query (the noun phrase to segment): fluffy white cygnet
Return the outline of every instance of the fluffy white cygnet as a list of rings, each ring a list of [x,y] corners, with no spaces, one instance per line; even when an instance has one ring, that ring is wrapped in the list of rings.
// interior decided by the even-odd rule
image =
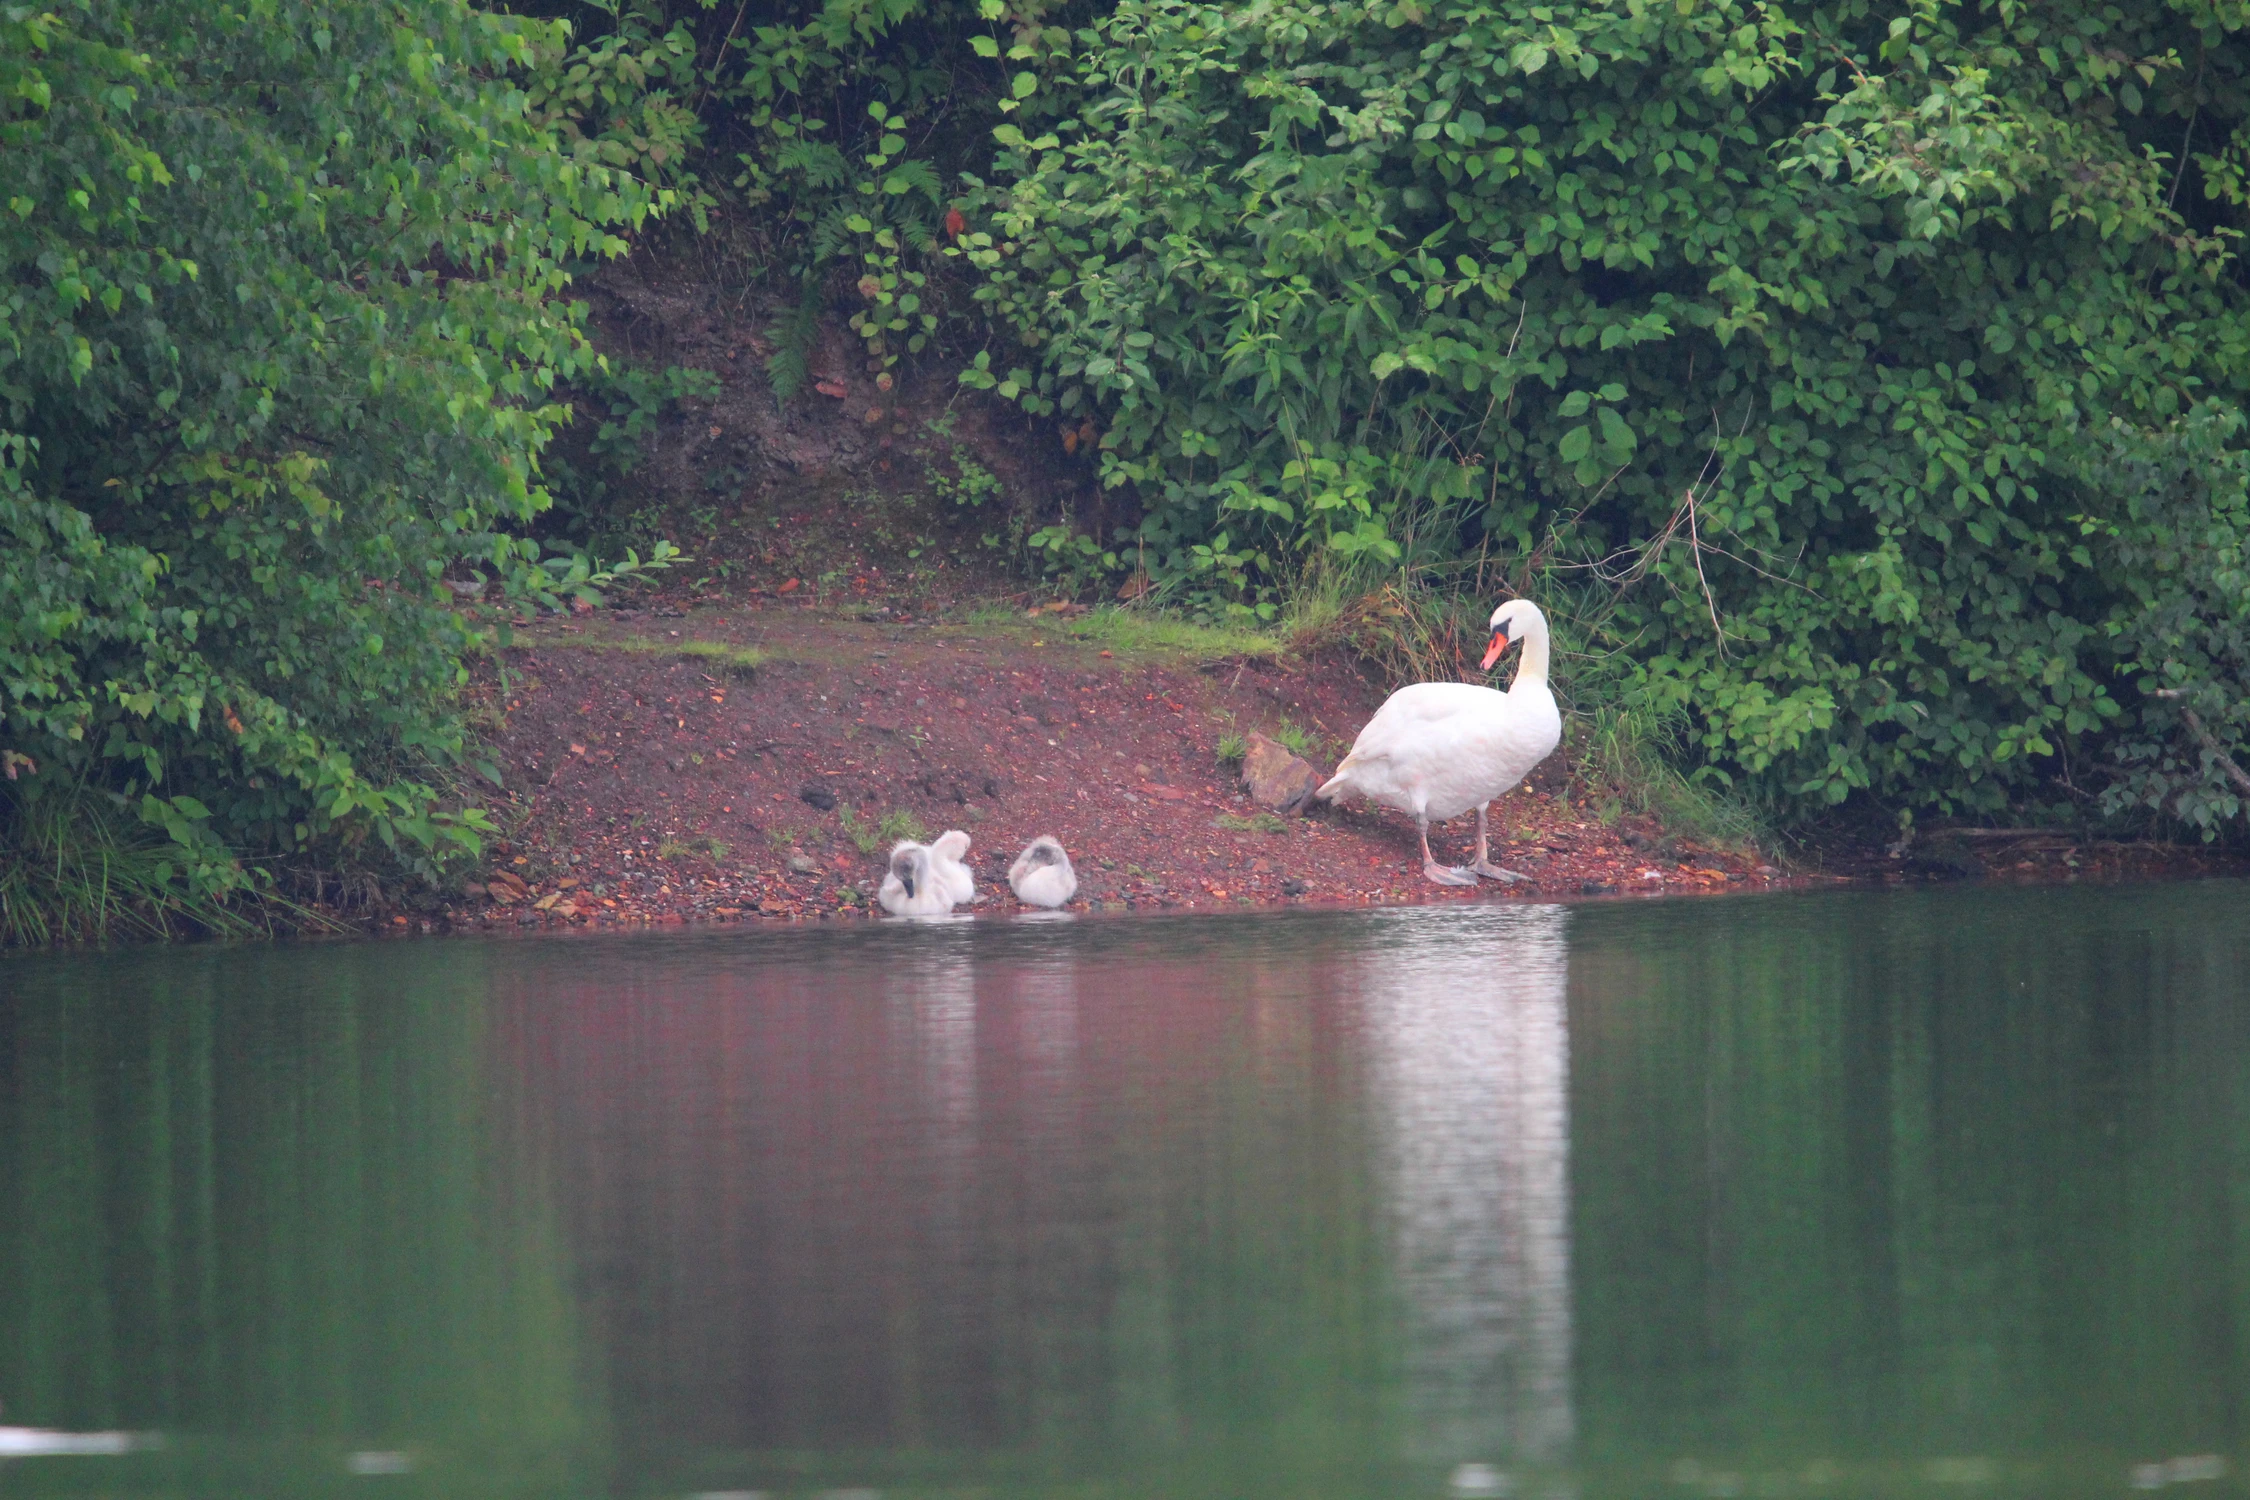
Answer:
[[[971,840],[966,832],[957,829],[944,832],[928,846],[932,877],[947,893],[955,905],[970,905],[976,899],[973,879],[966,862]]]
[[[1070,901],[1077,892],[1077,880],[1067,853],[1057,840],[1050,836],[1040,836],[1024,849],[1009,870],[1009,883],[1019,900],[1034,906],[1058,908]]]
[[[930,849],[918,843],[902,840],[891,851],[888,869],[878,891],[877,900],[885,911],[898,916],[935,916],[950,913],[954,903],[944,883],[934,872]]]

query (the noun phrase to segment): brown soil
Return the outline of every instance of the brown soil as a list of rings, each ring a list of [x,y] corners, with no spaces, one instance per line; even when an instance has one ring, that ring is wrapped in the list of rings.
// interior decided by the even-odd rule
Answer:
[[[1003,404],[960,396],[945,360],[881,384],[836,316],[824,317],[810,391],[781,403],[763,374],[777,310],[690,260],[640,252],[587,283],[603,345],[644,365],[692,364],[722,377],[716,400],[679,402],[650,437],[620,508],[636,531],[681,540],[693,557],[666,577],[673,601],[529,625],[483,684],[508,791],[496,806],[509,834],[467,896],[423,921],[491,928],[867,915],[889,843],[882,820],[970,832],[982,913],[1014,910],[1004,869],[1032,836],[1055,834],[1073,855],[1083,909],[1577,899],[1754,890],[1837,880],[2058,879],[2215,873],[2220,864],[2179,847],[1930,837],[1899,853],[1847,832],[1784,874],[1754,851],[1709,848],[1636,818],[1604,822],[1559,755],[1494,808],[1495,859],[1530,881],[1451,890],[1424,882],[1412,824],[1399,814],[1357,806],[1262,820],[1216,755],[1223,736],[1293,724],[1313,737],[1308,758],[1326,775],[1383,694],[1346,658],[1213,661],[1074,641],[1054,616],[978,614],[974,604],[1021,588],[1022,534],[1061,515],[1105,538],[1118,523],[1078,434],[1033,423]],[[969,505],[947,496],[972,465],[997,477],[1002,491]],[[1474,817],[1432,832],[1441,860],[1472,854]]]
[[[1336,660],[1195,662],[1072,639],[1055,616],[967,624],[846,617],[831,608],[772,599],[547,621],[521,633],[494,703],[514,825],[482,882],[442,915],[451,925],[523,927],[869,916],[890,838],[878,832],[883,819],[969,831],[982,913],[1015,911],[1004,869],[1031,837],[1053,833],[1070,851],[1081,880],[1077,909],[1541,900],[1717,893],[1830,882],[1837,874],[1783,873],[1751,851],[1706,848],[1636,818],[1608,824],[1565,798],[1568,768],[1560,755],[1494,807],[1495,861],[1532,877],[1520,884],[1441,889],[1422,879],[1412,823],[1397,813],[1354,806],[1283,819],[1260,815],[1216,756],[1223,735],[1293,724],[1313,737],[1311,760],[1324,774],[1382,698],[1377,688]],[[1871,851],[1844,878],[1931,879],[1977,869],[2011,880],[2189,873],[2175,848],[2084,845],[2044,838],[1931,840],[1902,859]],[[1439,858],[1468,859],[1473,817],[1432,832]]]

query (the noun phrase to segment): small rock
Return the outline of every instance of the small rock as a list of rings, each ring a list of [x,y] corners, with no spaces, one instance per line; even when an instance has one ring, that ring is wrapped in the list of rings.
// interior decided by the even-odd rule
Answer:
[[[798,796],[800,800],[820,811],[831,811],[837,806],[837,800],[832,790],[819,783],[808,783],[800,789]]]
[[[1283,879],[1280,888],[1284,896],[1301,896],[1307,893],[1309,887],[1304,880],[1293,877]]]
[[[1135,775],[1144,781],[1152,778],[1153,774],[1149,766],[1137,763],[1132,768]]]
[[[1582,894],[1591,896],[1600,895],[1615,894],[1618,888],[1613,884],[1597,881],[1589,880],[1582,883],[1580,889]]]
[[[1760,876],[1770,878],[1777,877],[1782,873],[1778,868],[1771,865],[1763,864],[1755,867],[1754,873]]]
[[[817,861],[802,852],[796,852],[788,856],[786,863],[788,869],[797,874],[817,874],[821,868]]]
[[[1294,813],[1304,806],[1320,784],[1320,778],[1308,763],[1274,740],[1254,731],[1247,738],[1242,774],[1244,786],[1257,804],[1283,814]]]

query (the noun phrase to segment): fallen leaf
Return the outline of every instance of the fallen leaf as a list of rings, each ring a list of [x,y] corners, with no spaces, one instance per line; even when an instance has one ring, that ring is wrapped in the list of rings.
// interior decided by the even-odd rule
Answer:
[[[848,387],[840,380],[833,378],[824,378],[815,381],[815,389],[818,393],[841,400],[848,394]]]
[[[949,238],[957,239],[966,227],[966,222],[958,207],[949,207],[945,216],[944,225]]]
[[[793,578],[780,585],[776,592],[778,594],[788,594],[800,587],[800,580]]]
[[[561,892],[554,892],[534,903],[534,909],[542,911],[551,911],[561,899]]]
[[[568,748],[570,754],[581,756],[586,755],[586,750],[583,745],[576,743],[571,743]]]

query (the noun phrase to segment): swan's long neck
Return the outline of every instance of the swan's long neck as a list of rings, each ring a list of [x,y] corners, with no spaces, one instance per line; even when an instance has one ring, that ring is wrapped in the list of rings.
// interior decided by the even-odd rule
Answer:
[[[1549,633],[1543,619],[1535,618],[1530,624],[1523,638],[1518,668],[1511,682],[1510,692],[1522,691],[1528,686],[1543,688],[1547,686],[1550,656]]]

